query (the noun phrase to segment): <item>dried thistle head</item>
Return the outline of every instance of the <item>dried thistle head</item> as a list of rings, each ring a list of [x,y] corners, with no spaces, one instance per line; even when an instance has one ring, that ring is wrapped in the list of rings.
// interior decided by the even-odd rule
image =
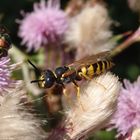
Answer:
[[[79,13],[84,6],[84,1],[82,0],[78,0],[74,1],[76,0],[72,0],[70,1],[69,1],[67,6],[65,10],[67,14],[71,17],[72,16],[74,16]]]
[[[41,127],[41,123],[29,110],[32,108],[27,108],[27,106],[24,106],[25,102],[24,104],[23,99],[25,99],[25,93],[22,88],[24,87],[15,87],[15,89],[7,91],[9,93],[4,94],[4,96],[0,96],[0,115],[0,138],[3,139],[12,139],[32,140],[43,140],[46,138],[46,134],[42,128]]]
[[[83,110],[81,107],[79,103],[77,101],[76,105],[67,112],[66,121],[66,126],[71,125],[68,130],[67,135],[72,139],[76,139],[80,138],[84,136],[89,136],[89,134],[93,133],[102,128],[103,128],[110,119],[113,113],[115,112],[116,108],[118,95],[120,87],[120,83],[118,82],[118,78],[110,73],[106,73],[92,80],[88,83],[87,83],[82,91],[80,99],[81,105],[83,106]]]
[[[132,133],[131,139],[134,140],[140,140],[140,128],[135,128]]]
[[[114,43],[109,39],[112,37],[112,33],[109,28],[110,28],[112,22],[108,15],[107,9],[102,5],[97,4],[93,7],[86,7],[76,16],[72,18],[70,23],[69,28],[66,33],[65,42],[69,44],[71,46],[76,48],[77,50],[77,59],[79,59],[87,55],[95,54],[101,52],[101,51],[110,50],[114,45]]]
[[[109,121],[116,109],[118,95],[120,87],[120,84],[117,77],[112,74],[108,72],[108,73],[101,75],[96,78],[91,80],[91,81],[86,83],[86,85],[82,88],[81,89],[80,104],[76,98],[76,103],[72,106],[71,106],[70,110],[66,111],[66,117],[59,127],[54,130],[49,137],[51,139],[55,139],[57,135],[58,139],[59,140],[66,139],[70,139],[75,140],[84,139],[88,137],[92,134],[96,132],[98,130],[105,127],[106,123]]]
[[[138,0],[128,0],[128,4],[131,9],[136,12],[139,12],[140,14],[140,1]]]

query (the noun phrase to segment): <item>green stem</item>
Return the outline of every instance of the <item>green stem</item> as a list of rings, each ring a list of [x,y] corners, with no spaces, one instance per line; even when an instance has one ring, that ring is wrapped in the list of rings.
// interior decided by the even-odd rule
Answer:
[[[27,60],[28,56],[23,53],[18,49],[14,46],[12,46],[12,48],[9,52],[9,53],[11,56],[13,60],[13,61],[17,63],[18,62],[23,62],[21,66],[21,68],[24,80],[26,87],[29,92],[34,93],[34,95],[38,95],[42,93],[42,91],[33,84],[30,83],[31,79],[30,78],[29,66],[27,62]]]
[[[114,48],[111,52],[110,57],[114,57],[129,47],[133,44],[133,43],[138,42],[140,41],[139,36],[140,36],[139,33],[140,35],[139,31],[140,32],[138,27],[138,30],[127,39],[121,44]]]

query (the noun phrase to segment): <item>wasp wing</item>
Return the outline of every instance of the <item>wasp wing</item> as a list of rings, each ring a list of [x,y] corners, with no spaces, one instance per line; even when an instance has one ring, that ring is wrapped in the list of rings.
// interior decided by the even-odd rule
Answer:
[[[85,57],[79,60],[74,62],[75,63],[72,63],[69,65],[68,66],[70,69],[62,75],[64,76],[62,77],[66,77],[70,75],[76,71],[78,71],[81,67],[96,63],[96,62],[100,61],[104,59],[107,59],[107,56],[109,56],[109,51],[104,51],[106,52],[103,52],[93,55]]]
[[[101,60],[106,59],[109,54],[109,51],[104,51],[106,52],[103,52],[93,55],[85,57],[79,60],[74,62],[75,63],[71,63],[71,64],[67,66],[70,67],[75,67],[73,68],[78,69],[82,67],[83,66],[93,64]]]

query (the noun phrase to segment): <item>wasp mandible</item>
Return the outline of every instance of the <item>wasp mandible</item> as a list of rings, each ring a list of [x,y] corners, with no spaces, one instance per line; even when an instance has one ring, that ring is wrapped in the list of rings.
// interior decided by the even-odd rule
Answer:
[[[81,96],[80,95],[80,89],[77,83],[77,81],[79,81],[83,79],[89,80],[93,78],[95,76],[97,76],[104,72],[108,70],[114,65],[112,61],[109,58],[108,60],[109,52],[107,51],[104,52],[102,52],[95,55],[88,56],[75,62],[71,64],[66,66],[58,67],[53,71],[48,69],[43,71],[40,71],[32,62],[28,60],[28,61],[40,75],[39,79],[31,81],[31,83],[35,83],[37,82],[40,88],[48,88],[52,87],[55,83],[62,85],[62,86],[65,92],[65,84],[72,83],[76,86],[77,90],[77,97]]]

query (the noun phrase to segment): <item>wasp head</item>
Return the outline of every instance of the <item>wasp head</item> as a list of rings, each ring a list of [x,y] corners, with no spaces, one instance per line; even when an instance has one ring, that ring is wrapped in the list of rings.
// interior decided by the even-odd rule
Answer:
[[[38,81],[38,84],[40,88],[49,88],[53,86],[55,81],[56,81],[56,80],[55,76],[51,70],[45,70],[41,76],[40,77]]]
[[[29,59],[28,61],[32,66],[35,70],[38,75],[39,73],[39,79],[37,79],[30,82],[33,83],[38,83],[38,86],[41,88],[49,88],[53,86],[55,81],[56,81],[56,79],[54,73],[50,70],[49,69],[44,71],[43,72],[38,69]]]

